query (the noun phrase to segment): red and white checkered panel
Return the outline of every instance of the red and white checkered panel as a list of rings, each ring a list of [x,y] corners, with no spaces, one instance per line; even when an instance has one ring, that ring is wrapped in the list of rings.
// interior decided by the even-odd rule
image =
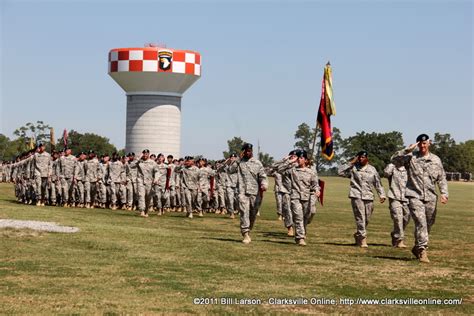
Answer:
[[[191,51],[176,50],[170,49],[163,49],[156,47],[148,47],[144,48],[124,48],[114,49],[109,52],[109,73],[114,72],[169,72],[201,76],[201,57],[199,53]],[[158,52],[162,50],[172,52],[171,68],[167,70],[160,69],[159,66]]]

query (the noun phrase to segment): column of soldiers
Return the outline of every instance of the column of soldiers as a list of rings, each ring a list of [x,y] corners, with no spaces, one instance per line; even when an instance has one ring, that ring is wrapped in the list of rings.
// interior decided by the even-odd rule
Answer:
[[[203,158],[196,160],[191,156],[175,160],[170,154],[165,161],[164,155],[150,155],[150,150],[144,150],[141,156],[136,159],[134,152],[120,158],[115,152],[111,158],[106,154],[98,158],[93,151],[73,156],[70,148],[60,152],[47,153],[43,144],[18,158],[15,162],[0,165],[0,181],[15,183],[15,194],[19,202],[41,206],[47,204],[68,207],[104,208],[138,210],[143,217],[148,217],[151,210],[160,215],[167,211],[185,212],[187,217],[192,218],[194,212],[201,216],[208,212],[227,214],[232,218],[239,214],[243,244],[251,243],[250,233],[254,225],[264,192],[268,187],[267,176],[261,163],[253,157],[253,145],[245,143],[238,158],[236,154],[211,166]],[[435,221],[437,201],[436,185],[441,193],[440,201],[446,204],[448,200],[448,191],[445,173],[440,158],[429,151],[430,143],[428,135],[422,134],[417,137],[417,142],[394,154],[384,172],[389,181],[388,193],[390,214],[393,221],[392,245],[397,248],[406,248],[404,231],[411,217],[415,223],[415,245],[411,252],[422,262],[429,262],[427,255],[429,233]],[[282,219],[288,235],[294,237],[297,245],[306,246],[307,227],[316,212],[316,199],[321,195],[317,174],[304,150],[294,150],[286,157],[272,166],[275,179],[275,194],[278,215]],[[370,165],[367,151],[360,151],[354,158],[339,167],[338,175],[350,178],[350,190],[349,195],[356,225],[354,236],[356,245],[367,249],[367,227],[374,208],[374,188],[382,204],[387,199],[377,171]]]
[[[19,202],[29,204],[84,208],[101,208],[138,210],[143,217],[148,217],[150,212],[155,211],[159,216],[168,211],[185,212],[190,219],[196,213],[201,217],[207,212],[213,212],[234,218],[238,213],[238,175],[227,171],[223,160],[210,165],[204,157],[195,161],[191,155],[177,160],[171,154],[166,157],[162,154],[155,156],[145,149],[138,158],[133,152],[121,157],[115,152],[111,157],[107,154],[98,157],[94,151],[72,155],[72,148],[66,148],[62,151],[53,151],[51,155],[45,150],[45,144],[39,144],[36,148],[18,157],[14,163],[1,164],[0,177],[1,182],[13,182],[15,186],[15,194]],[[231,154],[232,161],[237,160],[237,154]]]

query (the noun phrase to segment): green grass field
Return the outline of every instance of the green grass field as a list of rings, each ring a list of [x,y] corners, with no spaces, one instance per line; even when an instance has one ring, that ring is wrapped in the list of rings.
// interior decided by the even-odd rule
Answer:
[[[272,190],[266,193],[260,216],[252,233],[252,242],[249,246],[241,243],[238,220],[214,214],[201,218],[185,219],[183,213],[169,213],[160,217],[153,214],[146,220],[132,212],[91,209],[71,209],[22,205],[15,202],[12,185],[0,184],[0,218],[54,221],[60,224],[80,227],[80,233],[65,234],[6,229],[0,230],[0,314],[151,314],[160,313],[217,314],[254,313],[258,314],[373,313],[474,314],[474,281],[474,183],[449,183],[450,199],[448,205],[439,205],[437,221],[430,236],[429,264],[421,264],[409,253],[413,242],[413,222],[407,228],[409,248],[403,250],[391,248],[390,233],[392,226],[387,204],[377,204],[368,231],[369,248],[365,250],[353,246],[354,221],[348,197],[348,179],[326,177],[325,207],[318,207],[318,213],[308,229],[308,247],[297,247],[277,218]],[[339,299],[462,299],[461,305],[342,305]],[[308,304],[292,305],[269,304],[268,298],[308,298]],[[221,304],[220,298],[260,299],[261,305]],[[311,304],[310,298],[335,299],[338,305]],[[210,298],[219,304],[195,305],[194,298]]]

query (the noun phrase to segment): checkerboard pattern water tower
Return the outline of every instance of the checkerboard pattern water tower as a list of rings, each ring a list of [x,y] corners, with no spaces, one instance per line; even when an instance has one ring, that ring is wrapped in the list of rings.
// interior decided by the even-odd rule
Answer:
[[[109,75],[125,90],[127,99],[126,124],[126,151],[140,153],[144,149],[148,149],[153,153],[172,154],[175,158],[180,156],[181,112],[181,100],[184,93],[190,86],[200,78],[201,72],[201,55],[194,51],[154,47],[144,47],[142,48],[120,48],[112,49],[109,53]]]

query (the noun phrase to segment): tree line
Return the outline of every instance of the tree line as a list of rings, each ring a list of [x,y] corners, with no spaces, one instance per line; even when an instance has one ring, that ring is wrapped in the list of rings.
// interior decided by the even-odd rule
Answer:
[[[335,175],[339,164],[351,159],[357,152],[363,149],[368,151],[370,163],[382,174],[384,168],[390,161],[391,154],[404,147],[402,133],[397,131],[382,133],[373,132],[369,133],[362,131],[346,138],[342,138],[340,128],[333,127],[334,157],[330,162],[321,157],[319,145],[319,129],[312,128],[306,123],[302,123],[297,128],[294,135],[294,148],[301,148],[311,153],[314,136],[316,132],[317,144],[312,157],[318,171],[321,175]],[[441,158],[446,172],[474,172],[474,140],[457,143],[450,134],[434,133],[430,150]],[[21,153],[26,151],[32,146],[32,139],[36,143],[42,142],[47,145],[47,150],[51,151],[51,127],[42,121],[34,123],[28,123],[14,131],[15,139],[10,139],[4,135],[0,134],[0,161],[11,160]],[[68,134],[68,145],[73,148],[75,154],[84,151],[93,150],[98,153],[114,153],[125,154],[123,149],[119,150],[105,137],[92,133],[80,133],[72,129]],[[246,141],[237,136],[227,141],[227,150],[222,153],[227,158],[233,153],[240,154],[241,147]],[[257,154],[257,158],[268,168],[276,159],[269,154],[262,152],[258,147],[253,149]],[[63,136],[55,138],[56,150],[61,150],[64,146]]]

